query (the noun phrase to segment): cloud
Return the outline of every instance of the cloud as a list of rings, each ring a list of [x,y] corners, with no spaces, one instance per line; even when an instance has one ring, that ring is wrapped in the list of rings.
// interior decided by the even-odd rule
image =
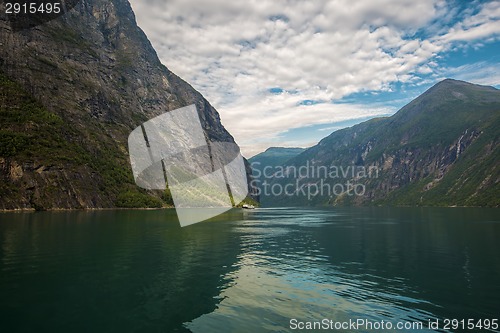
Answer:
[[[163,63],[198,89],[220,112],[223,123],[246,152],[259,142],[278,142],[280,135],[289,129],[350,119],[359,119],[396,111],[385,107],[371,109],[359,104],[338,104],[334,102],[355,93],[371,91],[390,91],[394,82],[419,84],[420,77],[438,72],[440,66],[430,64],[437,55],[450,49],[454,44],[498,36],[500,3],[475,3],[459,13],[454,4],[439,0],[357,0],[317,0],[313,1],[293,0],[252,0],[240,1],[210,0],[131,0],[139,23],[153,43]],[[326,102],[312,105],[303,105],[305,100]]]
[[[500,69],[498,64],[491,64],[487,62],[483,61],[477,63],[469,64],[456,67],[445,68],[441,69],[438,75],[440,79],[442,79],[450,77],[461,80],[477,84],[484,85],[496,86],[500,85]]]
[[[478,13],[470,16],[466,18],[462,21],[457,23],[444,35],[439,39],[443,42],[462,41],[470,41],[488,37],[491,38],[497,38],[500,34],[500,2],[491,2],[483,5]]]

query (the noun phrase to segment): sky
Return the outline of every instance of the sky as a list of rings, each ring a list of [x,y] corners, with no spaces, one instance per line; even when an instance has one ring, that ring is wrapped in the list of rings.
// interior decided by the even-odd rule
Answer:
[[[248,158],[272,146],[289,147],[309,147],[336,130],[376,117],[391,115],[434,84],[447,77],[500,88],[500,1],[390,0],[130,0],[138,22],[154,46],[162,63],[201,92],[220,114],[222,122],[241,148],[244,156]]]

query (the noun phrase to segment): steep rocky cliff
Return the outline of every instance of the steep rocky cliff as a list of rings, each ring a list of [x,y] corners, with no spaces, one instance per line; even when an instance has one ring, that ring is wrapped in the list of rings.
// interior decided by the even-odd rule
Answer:
[[[391,117],[374,119],[346,129],[336,131],[316,145],[288,162],[289,174],[270,181],[275,184],[292,184],[288,191],[293,196],[279,195],[262,196],[263,204],[278,205],[375,205],[387,205],[500,206],[500,91],[494,88],[448,79],[437,84]],[[360,195],[348,191],[347,181],[358,186]],[[291,171],[299,169],[302,165],[310,169],[301,175],[294,175]]]
[[[133,12],[127,0],[81,0],[68,13],[46,23],[15,32],[5,14],[0,14],[0,121],[0,209],[96,208],[122,206],[159,206],[169,201],[168,194],[141,192],[134,184],[127,156],[127,137],[131,130],[145,121],[167,111],[192,104],[197,106],[204,129],[211,140],[235,142],[232,137],[221,124],[217,111],[193,88],[162,65],[146,36],[137,25]]]

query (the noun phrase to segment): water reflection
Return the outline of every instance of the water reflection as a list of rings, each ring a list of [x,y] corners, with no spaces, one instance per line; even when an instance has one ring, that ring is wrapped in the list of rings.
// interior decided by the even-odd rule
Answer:
[[[352,209],[259,209],[252,211],[232,211],[206,223],[180,228],[173,211],[121,211],[0,214],[0,321],[7,332],[85,332],[89,331],[126,332],[287,332],[291,318],[310,322],[326,318],[338,321],[361,318],[373,320],[426,322],[432,318],[497,318],[500,311],[500,213],[494,209],[356,208]]]
[[[279,210],[259,210],[253,217],[238,224],[233,231],[241,235],[242,252],[236,265],[238,269],[227,276],[235,281],[232,286],[221,293],[223,300],[214,311],[185,324],[194,332],[219,332],[223,326],[228,332],[287,331],[291,317],[308,322],[325,318],[341,321],[360,318],[372,320],[426,322],[436,318],[497,318],[500,301],[499,293],[491,293],[500,287],[499,245],[494,239],[500,235],[500,226],[489,222],[498,220],[498,210],[407,209]]]

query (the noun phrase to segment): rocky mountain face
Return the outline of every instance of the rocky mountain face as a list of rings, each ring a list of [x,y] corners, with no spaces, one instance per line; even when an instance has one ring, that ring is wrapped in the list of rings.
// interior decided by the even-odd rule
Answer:
[[[287,192],[292,195],[272,195],[263,197],[263,205],[379,205],[500,206],[500,91],[492,87],[483,86],[447,79],[437,84],[391,117],[374,119],[349,128],[337,131],[324,139],[320,143],[287,162],[286,171],[276,174],[270,185],[277,184],[275,193],[279,193],[278,188],[290,184]]]
[[[171,201],[167,193],[144,192],[138,189],[133,180],[127,153],[127,137],[130,132],[145,121],[170,110],[193,104],[197,106],[204,130],[211,140],[234,142],[232,137],[221,124],[218,113],[202,95],[160,63],[155,51],[141,29],[137,26],[133,11],[127,0],[80,0],[68,13],[48,22],[29,29],[14,31],[5,14],[0,14],[0,209],[26,209],[87,208],[151,206],[161,206]]]

